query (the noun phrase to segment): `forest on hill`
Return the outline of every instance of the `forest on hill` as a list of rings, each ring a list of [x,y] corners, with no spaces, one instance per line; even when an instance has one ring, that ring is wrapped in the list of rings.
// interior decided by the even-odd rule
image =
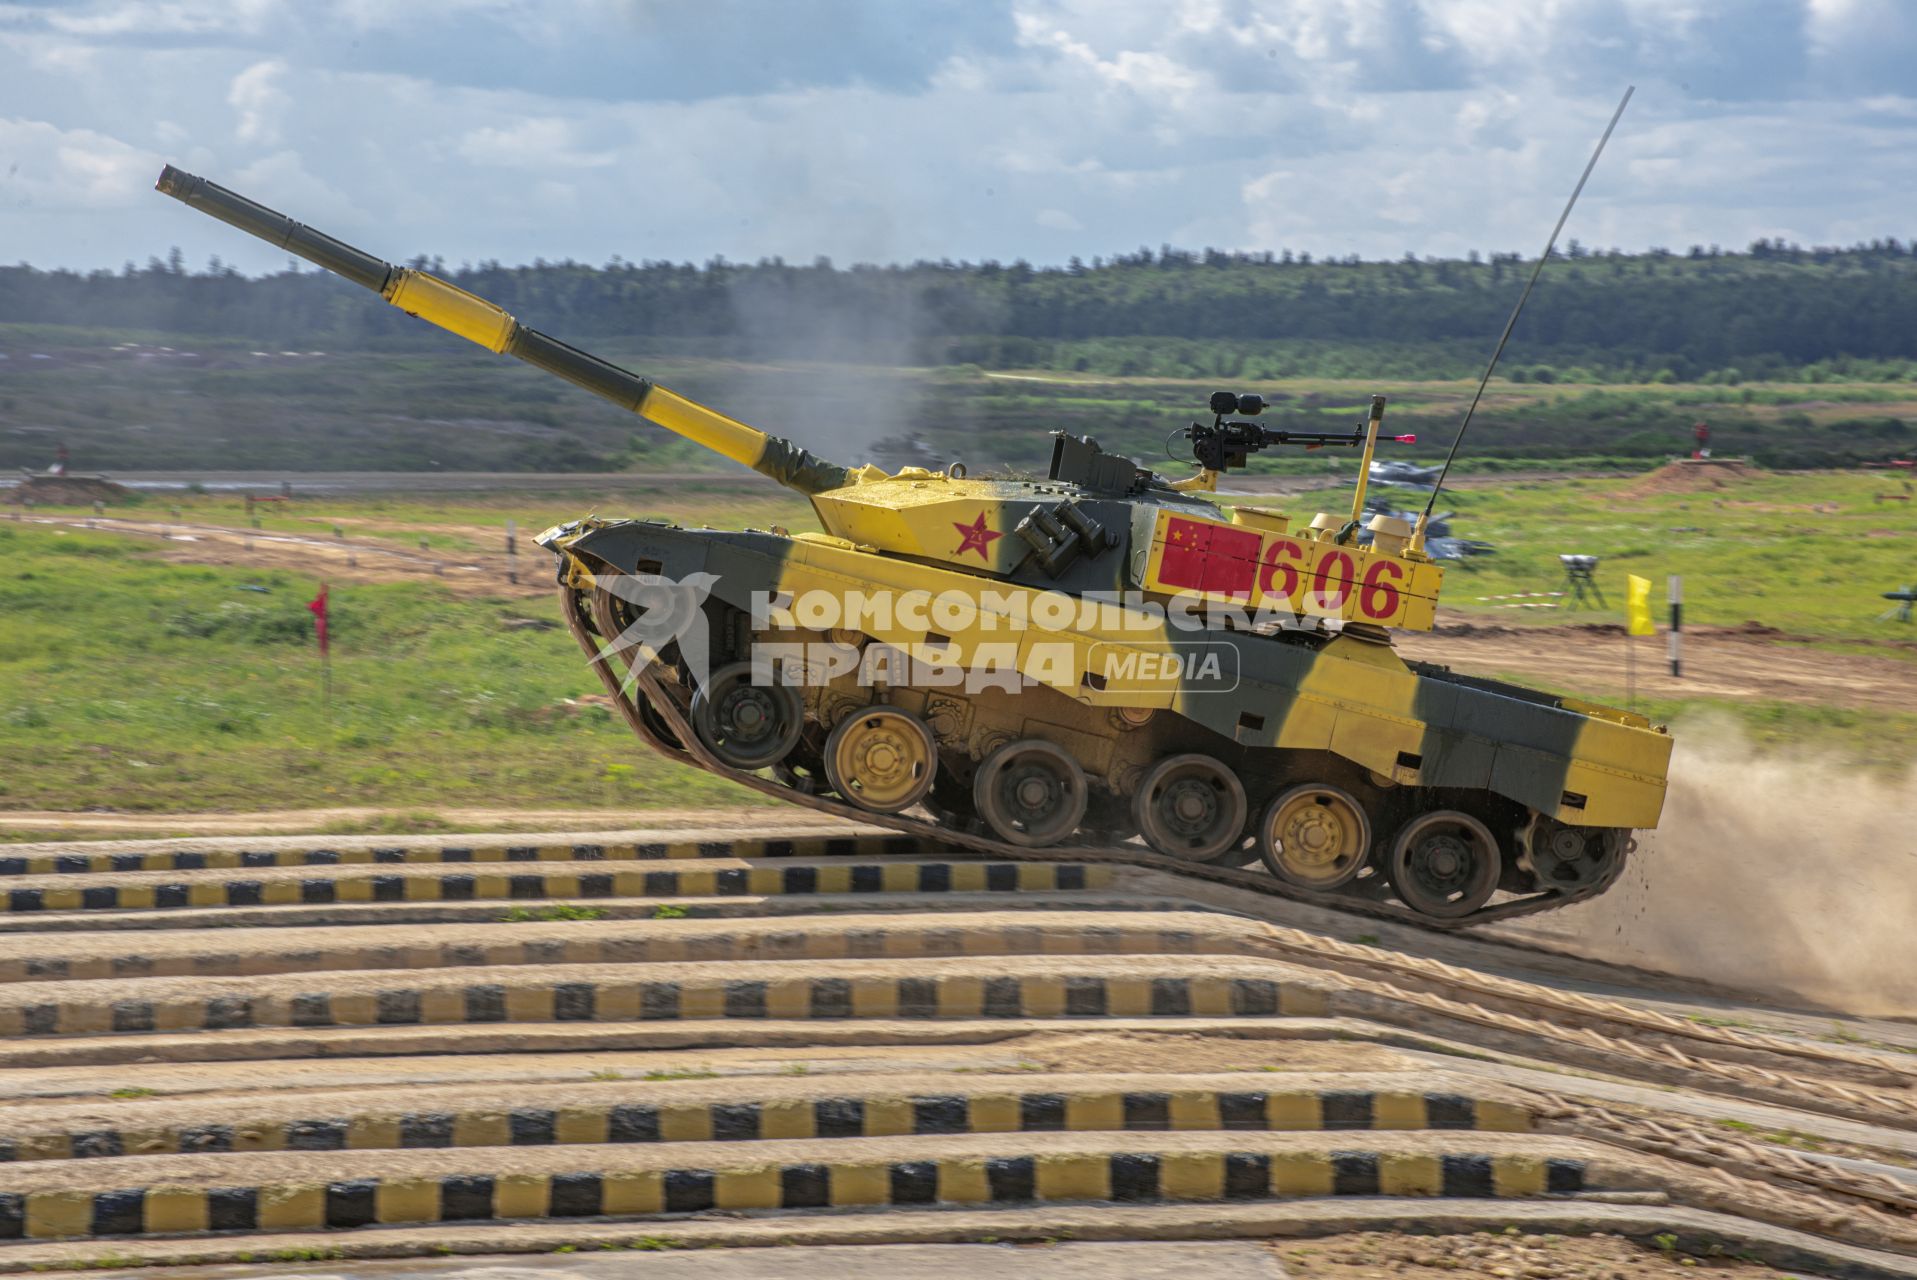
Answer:
[[[888,266],[637,262],[462,265],[415,259],[549,332],[585,344],[612,339],[646,352],[746,359],[812,358],[877,364],[1056,369],[1108,375],[1266,379],[1304,377],[1458,378],[1475,374],[1521,289],[1530,264],[1514,254],[1387,262],[1313,259],[1309,254],[1193,252],[1168,248],[1052,267],[947,261]],[[1514,381],[1618,382],[1891,381],[1917,377],[1917,246],[1892,239],[1844,248],[1809,248],[1763,240],[1738,253],[1700,246],[1683,251],[1591,252],[1572,241],[1547,271],[1518,330],[1502,372]],[[218,262],[190,271],[176,249],[167,259],[93,273],[0,267],[0,319],[12,325],[77,327],[295,347],[436,349],[443,340],[341,281],[310,268],[250,279]]]

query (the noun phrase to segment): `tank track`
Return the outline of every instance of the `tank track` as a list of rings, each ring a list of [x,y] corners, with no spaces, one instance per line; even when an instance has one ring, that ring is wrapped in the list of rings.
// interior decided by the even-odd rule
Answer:
[[[1054,861],[1064,859],[1090,864],[1122,865],[1160,871],[1340,912],[1436,932],[1446,932],[1516,919],[1559,909],[1604,893],[1619,878],[1636,842],[1630,838],[1604,878],[1569,892],[1549,891],[1485,906],[1455,919],[1436,919],[1392,903],[1301,888],[1264,873],[1178,859],[1144,849],[1067,844],[1049,847],[1022,846],[903,815],[876,813],[833,798],[811,794],[773,780],[729,766],[703,747],[658,664],[631,664],[630,678],[652,714],[669,728],[678,744],[664,740],[628,691],[628,682],[601,653],[605,643],[598,636],[620,634],[607,608],[612,597],[593,590],[593,619],[584,616],[582,592],[562,583],[558,592],[567,626],[628,726],[655,751],[754,791],[811,810],[925,839],[943,846],[1009,860]]]

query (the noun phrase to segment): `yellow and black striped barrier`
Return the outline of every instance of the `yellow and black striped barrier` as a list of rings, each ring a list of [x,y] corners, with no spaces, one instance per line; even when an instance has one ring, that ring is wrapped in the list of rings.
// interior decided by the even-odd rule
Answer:
[[[265,1122],[208,1122],[152,1127],[31,1130],[0,1138],[0,1162],[264,1151],[326,1151],[924,1136],[975,1133],[1126,1131],[1533,1131],[1532,1111],[1511,1102],[1444,1091],[1279,1087],[1266,1089],[1061,1087],[1022,1083],[975,1092],[904,1092],[880,1089],[750,1101],[695,1099],[661,1101],[655,1086],[639,1101],[626,1100],[631,1090],[597,1090],[617,1097],[521,1108],[372,1110],[350,1115],[320,1113]]]
[[[789,837],[599,843],[587,842],[514,843],[502,841],[468,841],[376,847],[309,847],[255,850],[228,848],[118,852],[71,851],[17,854],[0,852],[0,877],[253,868],[480,863],[635,861],[722,858],[864,857],[937,851],[920,838],[898,834],[798,835]]]
[[[1253,977],[1086,973],[1039,976],[960,971],[926,976],[801,976],[766,978],[698,977],[680,980],[565,981],[538,975],[472,984],[450,974],[404,986],[358,991],[302,990],[303,975],[226,982],[249,984],[240,991],[156,997],[87,998],[84,989],[51,1001],[0,989],[0,1038],[270,1028],[312,1028],[574,1022],[599,1023],[709,1019],[762,1020],[1325,1016],[1328,992],[1318,985]]]
[[[1208,1202],[1334,1196],[1522,1197],[1577,1194],[1586,1190],[1587,1164],[1583,1159],[1485,1152],[1405,1153],[1358,1147],[1326,1151],[1160,1151],[1147,1148],[1109,1153],[943,1157],[901,1160],[854,1156],[797,1163],[749,1163],[621,1170],[371,1177],[248,1185],[0,1192],[0,1239],[48,1239],[236,1231],[340,1230],[379,1225],[682,1214],[706,1211],[799,1210],[863,1206],[1005,1205],[1053,1202]]]
[[[518,901],[841,894],[1069,891],[1110,888],[1115,876],[1112,866],[1032,862],[956,862],[906,861],[680,869],[552,870],[448,872],[441,866],[429,874],[382,873],[370,868],[346,867],[322,875],[123,881],[117,883],[31,885],[1,890],[7,912],[93,911],[382,903],[439,903],[484,900]]]

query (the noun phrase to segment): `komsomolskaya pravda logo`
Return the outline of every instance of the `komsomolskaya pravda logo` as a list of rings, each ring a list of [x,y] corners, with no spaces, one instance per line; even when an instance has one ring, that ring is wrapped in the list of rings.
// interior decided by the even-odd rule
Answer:
[[[1135,687],[1171,686],[1184,692],[1230,692],[1238,686],[1238,651],[1230,642],[1204,640],[1205,632],[1339,627],[1336,602],[1306,599],[1304,615],[1263,602],[1255,608],[1187,592],[1164,599],[1130,591],[1081,595],[989,589],[972,592],[806,590],[800,594],[755,592],[751,601],[753,684],[807,686],[855,676],[858,684],[1016,691],[1039,684],[1056,687],[1076,683],[1081,668],[1105,680]],[[710,674],[711,644],[705,604],[719,578],[701,571],[677,580],[657,574],[601,574],[595,581],[629,607],[633,619],[592,660],[632,652],[638,666],[675,657],[701,686]],[[826,638],[833,633],[889,633],[899,629],[930,636],[973,635],[962,657],[948,639],[901,646],[881,643],[851,644]],[[1080,659],[1080,645],[1070,635],[1088,630],[1131,637],[1097,642]],[[1033,639],[1032,632],[1061,634],[1058,640]]]

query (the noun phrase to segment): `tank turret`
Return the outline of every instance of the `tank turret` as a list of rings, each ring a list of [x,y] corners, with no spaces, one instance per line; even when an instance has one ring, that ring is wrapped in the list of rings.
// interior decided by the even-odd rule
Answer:
[[[809,497],[821,531],[687,529],[651,521],[582,519],[539,536],[558,558],[560,603],[570,627],[626,721],[650,745],[684,762],[810,807],[991,850],[1141,841],[1160,855],[1237,865],[1261,859],[1284,893],[1422,922],[1467,923],[1559,906],[1599,892],[1619,875],[1633,829],[1658,821],[1671,739],[1639,715],[1403,661],[1390,646],[1392,629],[1431,629],[1444,572],[1425,551],[1429,523],[1365,510],[1372,457],[1383,436],[1384,397],[1349,432],[1294,432],[1261,425],[1262,396],[1221,391],[1184,431],[1196,472],[1174,481],[1084,438],[1056,432],[1046,479],[971,478],[962,469],[832,463],[521,323],[501,308],[428,273],[376,259],[214,184],[168,167],[159,190],[363,285],[412,315],[570,381]],[[1351,447],[1360,457],[1350,509],[1302,520],[1260,505],[1220,506],[1217,480],[1262,449]]]

